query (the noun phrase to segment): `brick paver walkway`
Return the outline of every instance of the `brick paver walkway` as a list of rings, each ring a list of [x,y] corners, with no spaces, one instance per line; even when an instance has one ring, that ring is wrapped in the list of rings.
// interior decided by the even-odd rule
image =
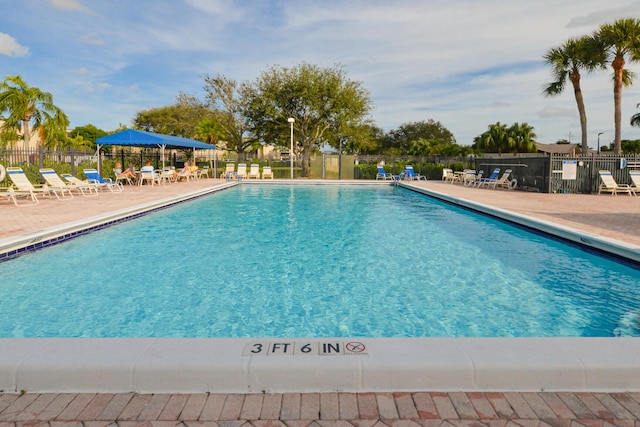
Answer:
[[[279,426],[300,427],[381,427],[446,426],[535,427],[542,426],[565,427],[581,426],[592,427],[609,426],[640,427],[640,392],[600,393],[543,392],[539,393],[495,392],[297,393],[271,394],[96,394],[46,393],[4,394],[0,393],[0,427],[8,427],[48,425],[52,427],[77,426],[97,427],[104,426],[211,426],[234,427],[246,426],[265,427]],[[640,244],[640,198],[617,196],[535,194],[467,188],[436,182],[427,182],[420,185],[460,197],[562,224],[635,244]],[[8,204],[0,206],[0,237],[32,232],[42,228],[161,198],[221,182],[217,179],[152,188],[129,188],[119,194],[103,194],[94,199],[78,197],[70,201],[44,200],[40,206],[18,208]]]
[[[312,426],[335,427],[348,427],[477,426],[504,427],[511,426],[534,427],[540,426],[569,427],[577,426],[596,427],[612,425],[628,427],[640,427],[640,393],[594,393],[544,392],[540,393],[490,392],[398,392],[394,393],[328,393],[238,394],[0,394],[0,427],[19,426],[35,426],[47,423],[52,427],[79,426],[97,427],[114,425],[125,426],[149,425],[166,427],[182,425],[188,426],[195,425],[239,427],[244,426],[266,427],[279,426],[302,427]]]

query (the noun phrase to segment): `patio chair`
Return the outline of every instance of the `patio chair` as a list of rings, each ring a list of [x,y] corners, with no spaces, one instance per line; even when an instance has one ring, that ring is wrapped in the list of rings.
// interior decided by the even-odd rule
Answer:
[[[159,173],[156,173],[155,169],[151,166],[143,166],[140,171],[139,186],[142,186],[146,182],[153,186],[157,184],[161,185],[162,183],[161,177]]]
[[[247,179],[259,179],[260,177],[260,175],[259,164],[252,164],[251,163],[249,172],[247,176]]]
[[[629,173],[631,181],[631,191],[637,196],[640,191],[640,170],[630,170]]]
[[[193,173],[192,175],[190,168],[184,168],[178,172],[175,176],[176,183],[177,182],[181,179],[182,179],[187,182],[192,178],[195,179],[196,177]]]
[[[461,178],[463,186],[471,186],[473,182],[481,178],[483,174],[482,170],[476,174],[476,170],[467,169],[463,171],[462,178]]]
[[[382,179],[383,180],[394,180],[396,177],[392,174],[385,171],[383,166],[377,166],[378,171],[376,175],[376,180]]]
[[[236,173],[238,178],[241,179],[247,179],[247,167],[246,163],[240,163],[239,162],[237,171]]]
[[[599,170],[598,172],[602,182],[599,186],[598,193],[599,195],[603,192],[607,193],[611,193],[616,196],[619,193],[628,193],[631,197],[635,195],[630,186],[626,184],[618,184],[613,177],[609,170]]]
[[[271,166],[264,166],[263,169],[262,175],[262,179],[271,179],[273,180],[274,178]]]
[[[59,199],[73,199],[73,194],[71,190],[66,183],[62,181],[55,171],[55,170],[47,168],[48,169],[39,169],[40,174],[44,179],[46,183],[48,188],[57,195]]]
[[[226,166],[225,171],[220,175],[220,179],[227,179],[227,180],[234,176],[235,176],[235,164],[233,163],[227,163]]]
[[[134,184],[133,183],[130,176],[123,173],[124,172],[119,172],[118,173],[116,169],[113,170],[114,173],[116,182],[120,182],[122,183],[126,182],[130,185]]]
[[[88,168],[83,171],[86,177],[88,182],[92,184],[97,188],[101,190],[105,189],[105,188],[112,192],[119,192],[123,191],[123,186],[121,182],[114,181],[110,178],[104,178],[100,175],[96,169]]]
[[[176,175],[175,169],[171,169],[170,167],[166,167],[160,172],[158,180],[163,186],[166,182],[170,183],[175,182],[177,173]]]
[[[481,187],[485,185],[486,184],[490,184],[496,181],[500,173],[500,168],[495,168],[492,172],[490,176],[486,178],[480,178],[474,181],[473,181],[472,185],[474,186]]]
[[[64,199],[65,190],[68,191],[70,198],[74,198],[72,192],[74,191],[86,197],[97,196],[99,191],[87,183],[73,184],[69,182],[65,182],[56,172],[56,171],[50,168],[40,169],[40,174],[51,188],[55,188],[62,189],[61,192]]]
[[[88,186],[92,188],[97,193],[100,186],[92,183],[87,180],[81,180],[78,178],[69,173],[64,173],[60,175],[64,180],[73,185],[86,186]]]
[[[508,169],[504,171],[504,172],[499,178],[489,182],[487,184],[488,187],[493,187],[493,189],[500,188],[512,189],[511,188],[511,179],[512,169]]]
[[[61,198],[59,194],[60,191],[49,187],[48,185],[36,186],[30,182],[23,170],[19,167],[6,167],[6,173],[12,182],[16,190],[20,192],[30,192],[36,194],[46,195],[50,197],[52,192],[60,201]]]
[[[453,183],[457,178],[457,176],[451,168],[443,168],[442,171],[442,181],[447,182]]]
[[[209,166],[205,166],[201,169],[198,169],[196,173],[196,177],[199,178],[203,178],[201,177],[208,178],[209,178]]]
[[[415,172],[412,165],[406,165],[404,171],[404,177],[409,180],[427,180],[426,176],[421,175]]]
[[[7,188],[5,189],[0,189],[0,198],[11,200],[15,205],[19,207],[38,204],[39,202],[34,192],[30,191],[24,191],[16,190],[13,188]],[[20,197],[31,198],[32,203],[23,204],[19,204],[17,200]]]

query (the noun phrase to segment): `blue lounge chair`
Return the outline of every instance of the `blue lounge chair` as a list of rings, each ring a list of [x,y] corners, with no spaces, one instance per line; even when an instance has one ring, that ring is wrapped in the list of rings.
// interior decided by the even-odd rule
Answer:
[[[482,187],[483,185],[492,183],[496,181],[500,172],[500,168],[495,168],[489,177],[479,179],[473,182],[473,186]]]
[[[99,189],[107,188],[110,192],[119,192],[123,191],[123,186],[121,182],[114,181],[110,178],[106,179],[101,176],[96,169],[84,169],[84,173],[87,178],[88,182],[94,185]]]
[[[393,180],[395,179],[395,175],[388,173],[385,171],[383,166],[377,166],[378,172],[376,176],[376,180],[382,179],[384,180],[391,179],[389,180]]]
[[[426,176],[421,175],[416,173],[415,172],[412,165],[406,165],[404,170],[403,172],[405,177],[410,180],[427,180]]]

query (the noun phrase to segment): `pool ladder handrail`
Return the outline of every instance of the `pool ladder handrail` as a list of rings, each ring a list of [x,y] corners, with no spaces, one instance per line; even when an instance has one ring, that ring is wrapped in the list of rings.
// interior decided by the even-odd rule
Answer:
[[[227,182],[230,181],[231,177],[232,176],[234,176],[237,180],[239,184],[242,180],[242,178],[235,172],[228,172],[225,174],[225,178]]]

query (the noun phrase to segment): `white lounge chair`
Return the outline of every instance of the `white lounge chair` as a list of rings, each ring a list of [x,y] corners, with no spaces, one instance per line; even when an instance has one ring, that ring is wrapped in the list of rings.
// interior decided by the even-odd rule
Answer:
[[[630,171],[629,171],[631,182],[631,191],[637,196],[640,191],[640,170],[632,170]]]
[[[463,171],[462,178],[461,178],[463,186],[472,186],[474,182],[482,177],[483,173],[483,171],[478,172],[477,174],[475,170],[473,170],[468,169]]]
[[[630,186],[626,184],[618,184],[613,177],[609,170],[599,170],[599,175],[602,181],[600,185],[598,190],[598,194],[601,194],[602,192],[609,193],[616,195],[619,193],[628,193],[631,197],[635,195]]]
[[[264,166],[263,169],[262,175],[262,179],[271,179],[273,180],[274,178],[271,166]]]
[[[78,178],[69,173],[65,173],[61,174],[61,176],[64,180],[73,185],[86,186],[92,187],[93,191],[99,192],[97,190],[101,187],[100,186],[92,183],[87,180],[88,181],[81,180]]]
[[[39,202],[34,192],[30,191],[24,191],[16,190],[13,188],[8,188],[6,189],[0,189],[0,198],[11,200],[15,205],[19,207],[38,204]],[[31,198],[32,203],[23,204],[19,204],[17,200],[20,197]]]
[[[248,179],[259,179],[260,177],[260,175],[259,164],[252,164],[251,163],[249,172],[247,176]]]
[[[98,194],[97,188],[87,183],[74,184],[69,182],[65,182],[56,172],[54,169],[48,168],[40,169],[40,173],[50,187],[53,188],[61,189],[62,196],[64,199],[65,189],[71,198],[73,198],[73,190],[86,197],[97,196]]]
[[[493,187],[493,189],[500,188],[505,188],[511,190],[511,179],[512,169],[506,169],[503,173],[498,179],[488,182],[487,185],[489,187]]]
[[[228,163],[226,164],[226,168],[225,170],[220,176],[221,179],[226,179],[228,180],[235,177],[235,164],[233,163]]]
[[[240,163],[239,162],[237,171],[236,173],[238,178],[241,179],[247,179],[247,167],[246,163]]]
[[[48,185],[36,186],[30,182],[23,170],[19,167],[7,167],[6,172],[13,184],[16,190],[20,192],[30,192],[36,194],[46,195],[50,197],[52,192],[58,199],[61,199],[59,192],[49,187]]]

